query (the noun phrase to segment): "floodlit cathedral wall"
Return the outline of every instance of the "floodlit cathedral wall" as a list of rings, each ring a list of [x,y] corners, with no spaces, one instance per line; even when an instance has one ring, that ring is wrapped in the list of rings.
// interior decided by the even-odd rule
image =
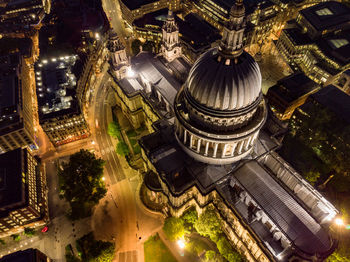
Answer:
[[[157,115],[152,107],[139,92],[134,94],[130,95],[125,94],[123,90],[117,83],[113,82],[113,87],[115,91],[115,97],[118,105],[121,109],[123,113],[128,119],[135,129],[139,128],[140,126],[144,124],[150,132],[154,131],[152,124],[159,119],[159,116]]]
[[[270,261],[269,257],[265,254],[264,250],[254,236],[254,233],[248,230],[246,225],[241,222],[242,220],[225,202],[215,189],[206,195],[202,195],[195,185],[193,186],[181,194],[177,196],[172,195],[167,185],[160,179],[159,180],[162,188],[162,192],[155,192],[148,189],[148,195],[154,201],[161,204],[166,204],[166,211],[169,211],[172,216],[179,217],[190,207],[194,206],[200,215],[204,210],[210,206],[214,207],[218,215],[221,219],[223,230],[233,246],[243,255],[246,257],[247,261],[252,261],[266,262]],[[142,155],[145,162],[145,168],[154,172],[156,172],[155,168],[148,159],[142,149]]]

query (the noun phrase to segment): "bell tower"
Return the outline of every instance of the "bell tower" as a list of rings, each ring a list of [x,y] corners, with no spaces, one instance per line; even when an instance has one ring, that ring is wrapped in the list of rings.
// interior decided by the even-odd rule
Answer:
[[[175,59],[181,56],[182,52],[181,47],[179,41],[179,30],[174,18],[173,14],[174,13],[170,10],[169,9],[167,18],[162,28],[162,37],[161,52],[163,56],[167,61],[167,62],[171,62]]]
[[[127,56],[125,47],[124,47],[115,31],[111,30],[109,35],[109,39],[107,45],[108,50],[110,51],[112,68],[115,73],[117,77],[117,79],[121,79],[125,77],[130,64]]]

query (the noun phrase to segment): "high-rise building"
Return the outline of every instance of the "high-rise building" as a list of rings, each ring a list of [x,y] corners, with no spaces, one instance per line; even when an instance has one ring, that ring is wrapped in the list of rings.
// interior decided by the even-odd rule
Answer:
[[[44,225],[48,220],[48,214],[47,191],[45,175],[40,168],[40,162],[37,158],[33,157],[28,150],[19,148],[0,155],[0,237],[2,237],[21,232],[24,230],[24,227],[36,227]]]
[[[0,110],[1,114],[0,119],[0,152],[5,152],[19,148],[28,146],[32,149],[36,149],[34,126],[34,120],[35,112],[33,112],[34,103],[32,99],[33,97],[33,91],[31,87],[30,73],[30,69],[24,60],[24,57],[17,53],[15,53],[0,57],[0,90],[1,94],[0,99]]]
[[[81,139],[88,137],[90,134],[89,129],[80,108],[79,101],[75,98],[77,81],[75,76],[72,72],[72,68],[77,59],[76,55],[59,57],[48,60],[43,59],[37,63],[35,72],[36,78],[37,93],[39,109],[39,121],[44,131],[53,145],[57,146]]]

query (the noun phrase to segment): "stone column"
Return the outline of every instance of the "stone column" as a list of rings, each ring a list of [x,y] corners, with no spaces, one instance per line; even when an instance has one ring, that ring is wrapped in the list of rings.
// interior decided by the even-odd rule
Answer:
[[[185,145],[187,141],[187,131],[185,128],[184,133],[184,141],[183,139]]]
[[[205,152],[204,155],[207,156],[208,154],[209,145],[209,141],[207,141],[206,144],[205,148]]]
[[[250,145],[252,138],[252,136],[250,136],[246,142],[245,147],[245,151],[247,151]]]
[[[201,152],[200,151],[201,145],[201,139],[199,138],[197,142],[197,153]]]
[[[223,158],[225,156],[227,148],[227,144],[225,144],[223,149],[222,152],[221,157]]]
[[[240,140],[242,141],[239,141],[238,152],[239,155],[240,153],[241,155],[242,151],[244,144],[244,140]]]
[[[157,95],[159,102],[162,102],[161,94],[157,89],[156,93],[157,91]]]
[[[192,148],[193,139],[193,135],[191,133],[190,135],[190,148]]]
[[[215,159],[217,152],[218,146],[219,144],[218,143],[214,143],[214,149],[213,156]]]
[[[166,106],[166,110],[167,112],[171,112],[169,103],[167,102],[165,102]]]
[[[232,145],[232,149],[231,156],[234,156],[235,150],[237,146],[238,143],[236,142]]]

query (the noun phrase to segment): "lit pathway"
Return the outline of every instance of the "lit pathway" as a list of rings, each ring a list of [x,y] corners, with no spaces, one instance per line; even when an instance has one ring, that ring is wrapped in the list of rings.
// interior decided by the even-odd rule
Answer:
[[[157,232],[159,234],[160,238],[164,243],[167,247],[178,262],[194,262],[185,256],[181,256],[179,248],[176,243],[176,242],[168,240],[164,233],[162,229]]]

